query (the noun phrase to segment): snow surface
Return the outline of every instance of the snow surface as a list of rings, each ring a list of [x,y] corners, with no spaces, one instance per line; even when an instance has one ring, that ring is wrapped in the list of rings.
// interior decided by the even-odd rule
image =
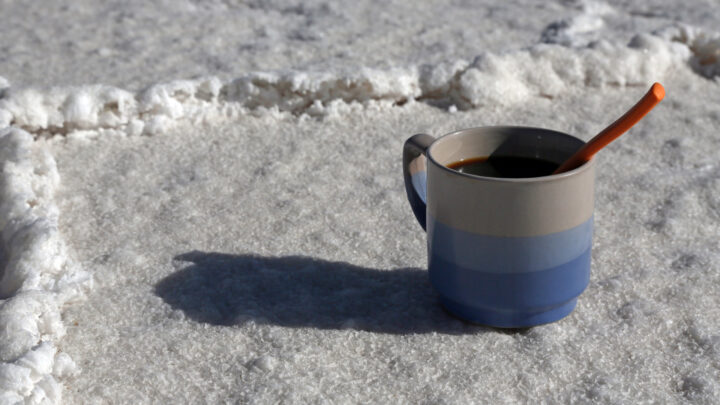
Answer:
[[[0,403],[68,403],[327,402],[477,403],[484,402],[717,402],[720,395],[720,314],[719,278],[720,167],[716,155],[719,143],[720,37],[713,29],[720,18],[710,3],[687,8],[666,0],[641,8],[629,2],[492,3],[318,3],[191,2],[2,5],[16,17],[0,28],[7,39],[0,57],[0,361]],[[642,95],[654,80],[665,83],[668,97],[647,119],[599,156],[592,279],[574,314],[560,322],[525,330],[500,331],[461,323],[441,310],[427,280],[425,242],[405,200],[399,165],[402,141],[415,132],[442,134],[459,128],[499,124],[532,125],[565,131],[588,139]]]

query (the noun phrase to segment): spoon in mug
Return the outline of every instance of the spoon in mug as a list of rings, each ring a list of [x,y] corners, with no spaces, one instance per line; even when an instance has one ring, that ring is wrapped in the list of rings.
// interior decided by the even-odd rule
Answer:
[[[628,130],[638,122],[658,104],[664,97],[665,91],[662,85],[656,82],[652,86],[648,92],[629,110],[621,117],[602,131],[589,141],[556,169],[552,174],[557,174],[572,170],[580,166],[588,161],[599,151]]]

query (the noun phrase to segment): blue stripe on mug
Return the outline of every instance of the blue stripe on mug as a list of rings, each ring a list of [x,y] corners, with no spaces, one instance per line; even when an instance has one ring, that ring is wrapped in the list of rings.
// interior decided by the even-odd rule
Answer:
[[[520,273],[488,273],[466,268],[444,260],[438,256],[430,256],[429,273],[431,283],[441,296],[444,304],[449,310],[466,319],[485,324],[504,327],[530,326],[555,321],[570,313],[575,305],[576,299],[588,285],[590,274],[591,251],[589,246],[581,255],[566,263],[539,271]]]
[[[591,247],[592,241],[593,217],[582,224],[567,230],[540,236],[522,237],[499,237],[472,233],[452,228],[428,216],[428,240],[429,254],[431,258],[437,257],[445,262],[453,263],[465,269],[487,273],[524,273],[536,271],[544,271],[575,259]]]

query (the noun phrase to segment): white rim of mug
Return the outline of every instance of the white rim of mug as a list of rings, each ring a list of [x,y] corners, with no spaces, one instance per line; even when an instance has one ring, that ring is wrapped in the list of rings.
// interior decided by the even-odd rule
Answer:
[[[557,174],[536,177],[516,178],[507,178],[483,176],[460,172],[450,168],[438,162],[432,155],[432,148],[441,140],[451,137],[457,136],[469,131],[481,129],[526,129],[547,131],[552,132],[585,142],[580,139],[572,135],[546,128],[519,126],[486,126],[482,127],[475,127],[462,129],[445,134],[437,138],[428,148],[426,155],[429,161],[446,171],[453,174],[475,179],[480,179],[490,181],[514,183],[525,183],[542,182],[559,180],[579,174],[591,168],[595,163],[594,157],[582,165],[572,170]]]

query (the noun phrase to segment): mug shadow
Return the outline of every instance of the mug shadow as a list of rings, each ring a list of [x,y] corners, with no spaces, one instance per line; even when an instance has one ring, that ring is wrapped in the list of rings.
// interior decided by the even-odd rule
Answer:
[[[155,293],[173,308],[181,311],[190,319],[207,324],[233,326],[251,322],[289,327],[308,327],[324,329],[349,329],[396,334],[440,332],[450,334],[462,334],[492,331],[493,329],[460,321],[443,310],[429,282],[426,269],[410,268],[383,270],[361,267],[342,262],[334,262],[302,256],[268,257],[253,255],[236,255],[208,252],[193,251],[174,257],[175,261],[188,263],[185,267],[163,279],[155,287]],[[516,333],[524,330],[496,330],[503,333]]]

